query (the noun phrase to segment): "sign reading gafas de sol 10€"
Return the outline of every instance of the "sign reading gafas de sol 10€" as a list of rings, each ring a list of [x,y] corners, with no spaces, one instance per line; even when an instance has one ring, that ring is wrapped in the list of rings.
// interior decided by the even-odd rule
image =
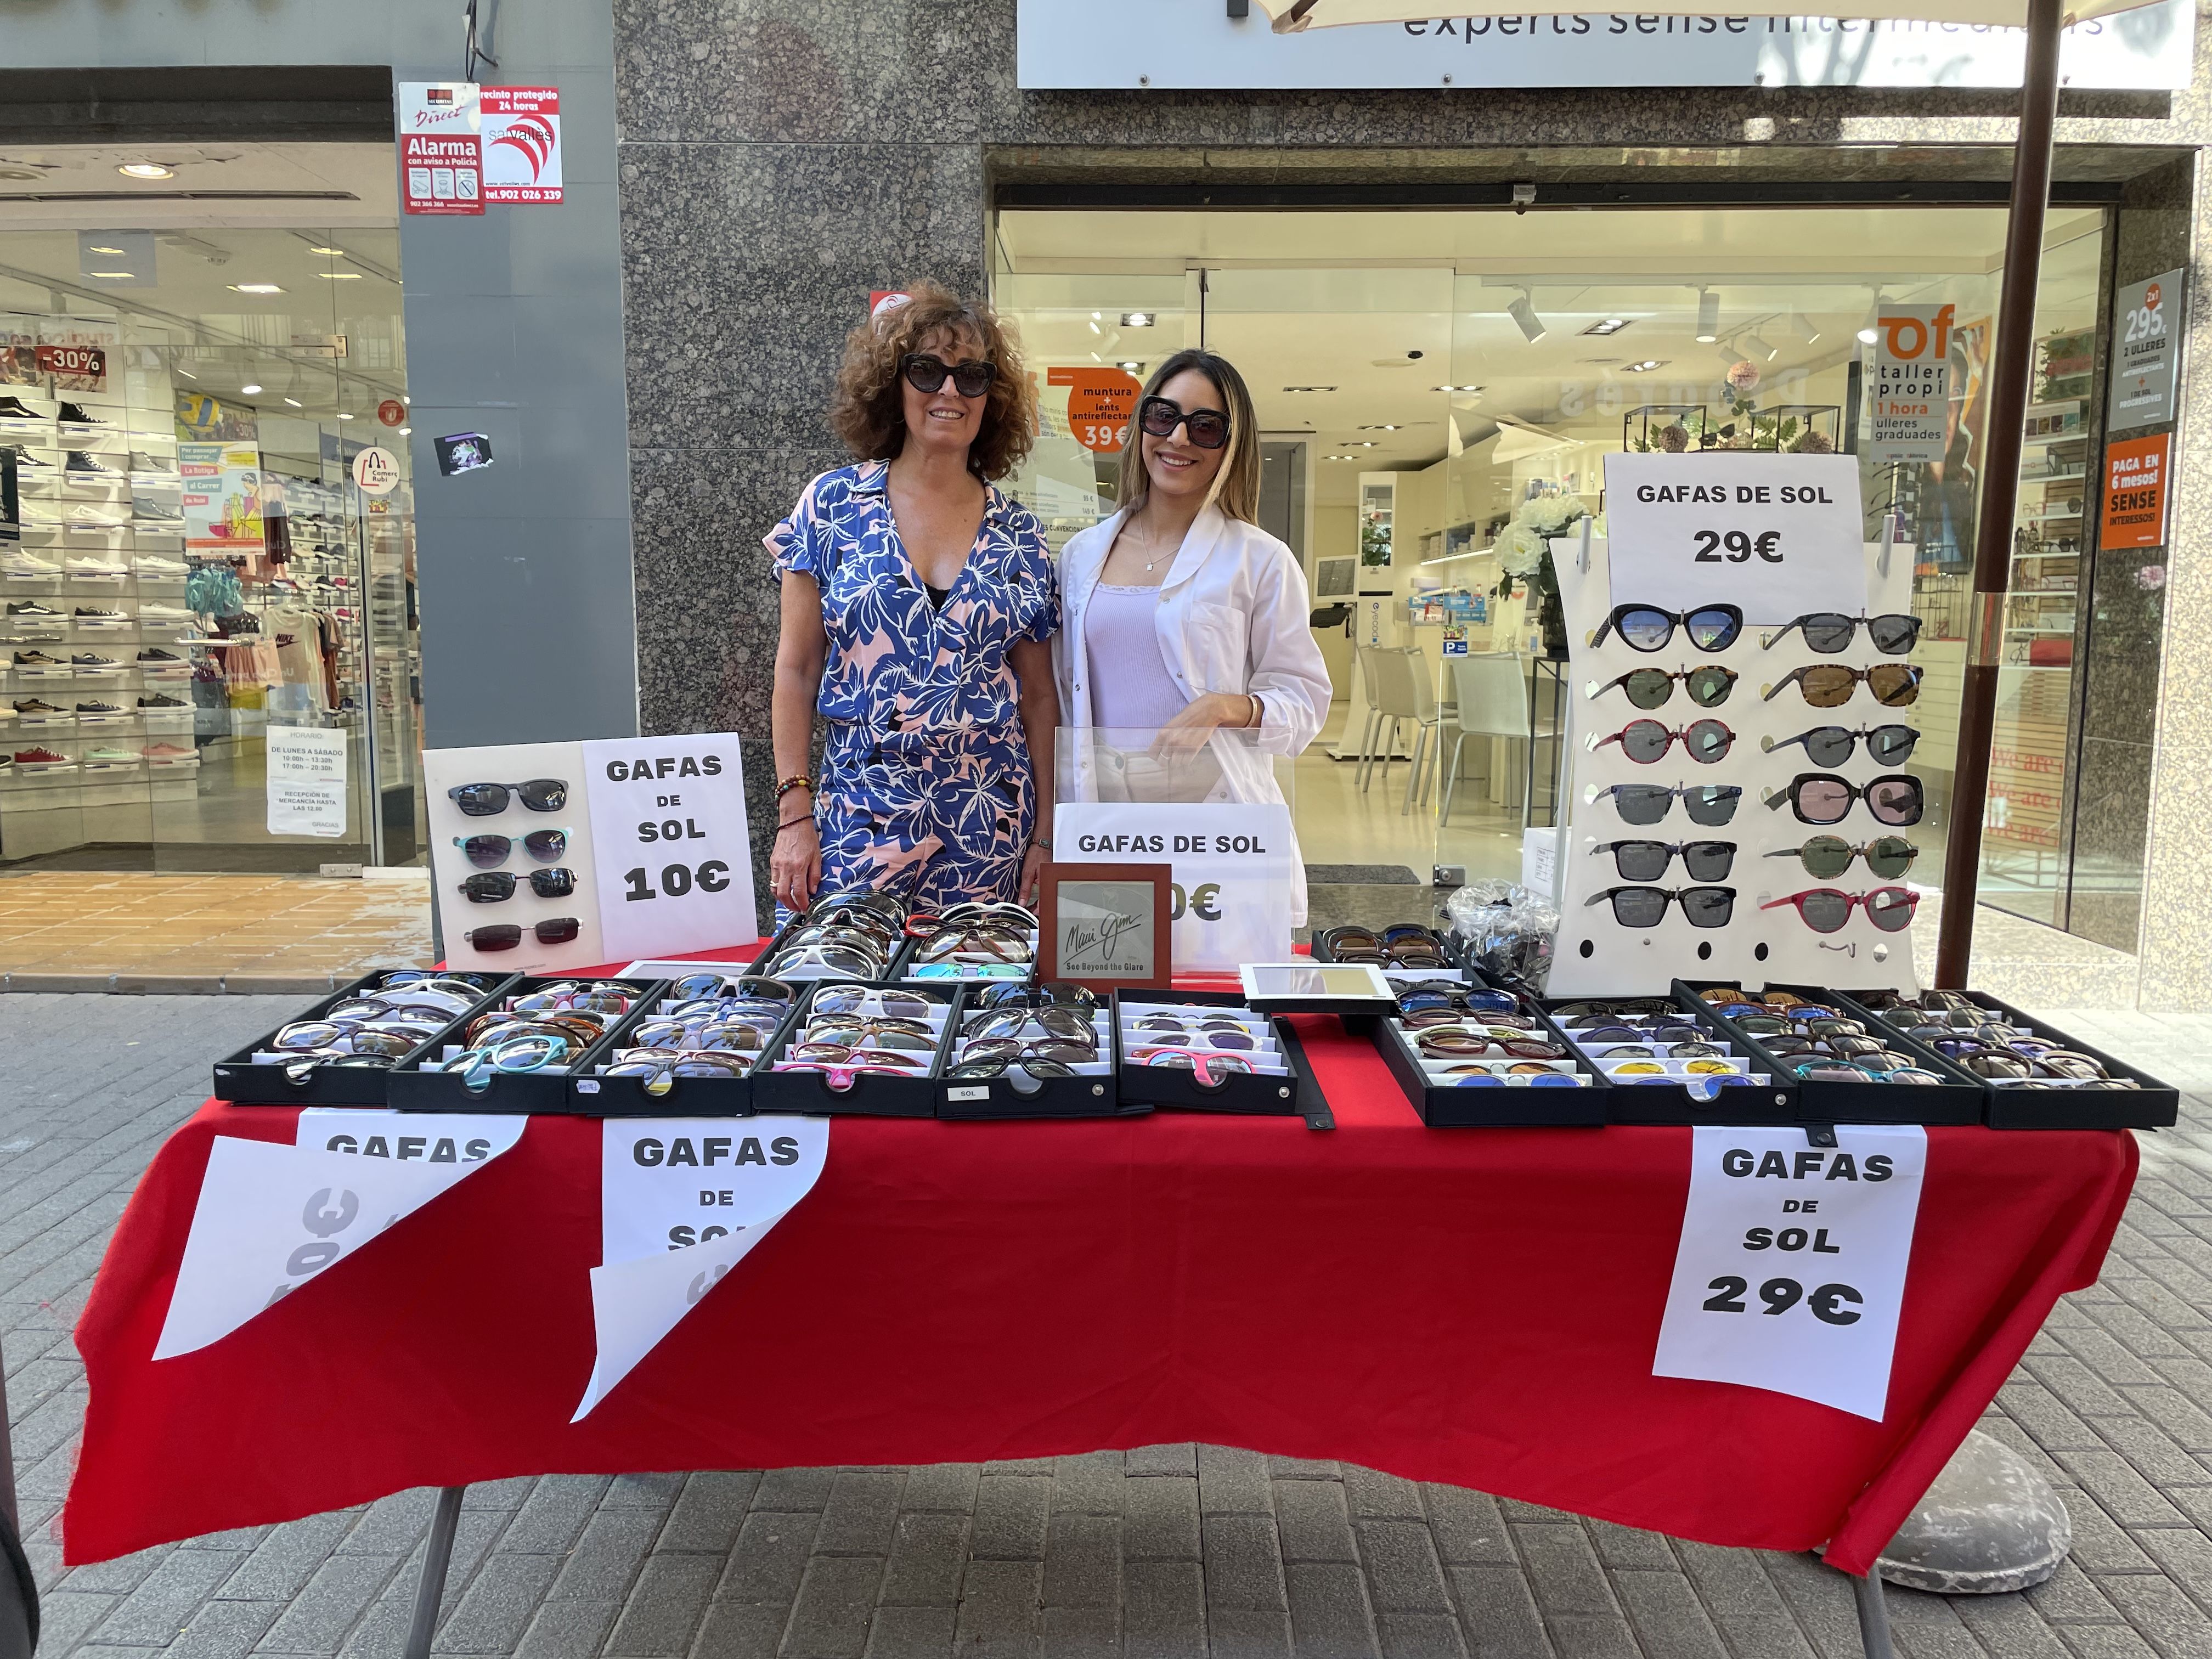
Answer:
[[[757,937],[752,869],[738,741],[729,735],[686,735],[588,742],[582,745],[602,935],[606,959],[618,961],[738,944]]]

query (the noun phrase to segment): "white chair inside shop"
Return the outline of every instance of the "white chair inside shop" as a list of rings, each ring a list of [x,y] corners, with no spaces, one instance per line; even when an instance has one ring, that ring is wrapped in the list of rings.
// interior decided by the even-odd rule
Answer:
[[[1376,702],[1376,673],[1371,659],[1380,653],[1381,647],[1362,646],[1356,647],[1358,686],[1367,706],[1367,714],[1358,751],[1359,760],[1357,777],[1364,792],[1373,762],[1376,735],[1385,717]]]
[[[1426,680],[1425,660],[1416,649],[1376,649],[1364,661],[1371,674],[1375,706],[1382,717],[1378,753],[1385,780],[1405,723],[1411,722],[1414,727],[1407,798],[1401,812],[1408,811],[1417,787],[1425,786],[1424,763],[1431,759],[1428,739],[1438,720],[1434,695]],[[1364,793],[1371,783],[1375,763],[1371,758],[1361,786]]]
[[[1517,653],[1473,654],[1452,661],[1457,696],[1456,724],[1458,732],[1447,766],[1439,807],[1439,822],[1448,822],[1453,795],[1460,781],[1462,755],[1470,738],[1477,739],[1476,752],[1484,761],[1484,774],[1496,738],[1525,745],[1531,735],[1527,663]],[[1518,775],[1522,750],[1509,748],[1507,764],[1516,769],[1506,799],[1516,802],[1521,793]]]

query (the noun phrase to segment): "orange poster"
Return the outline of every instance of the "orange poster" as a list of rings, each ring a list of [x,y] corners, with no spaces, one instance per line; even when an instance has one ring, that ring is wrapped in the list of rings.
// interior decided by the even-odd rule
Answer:
[[[1067,417],[1072,435],[1086,448],[1100,453],[1118,453],[1125,445],[1142,386],[1133,376],[1121,369],[1058,367],[1047,369],[1048,386],[1069,387]]]
[[[2164,545],[2170,434],[2109,443],[2106,453],[2106,472],[2101,546],[2105,550],[2156,548]]]

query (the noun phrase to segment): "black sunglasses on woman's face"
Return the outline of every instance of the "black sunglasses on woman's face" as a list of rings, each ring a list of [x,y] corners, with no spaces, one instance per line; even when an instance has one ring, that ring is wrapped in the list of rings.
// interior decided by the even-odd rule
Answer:
[[[1164,397],[1153,396],[1144,398],[1139,408],[1139,424],[1145,434],[1163,439],[1172,435],[1179,425],[1184,427],[1188,441],[1201,449],[1214,450],[1224,447],[1230,436],[1230,420],[1226,412],[1204,409],[1185,412],[1178,404]]]
[[[958,394],[968,398],[981,398],[988,390],[996,374],[995,365],[987,361],[969,360],[949,366],[936,356],[924,353],[909,353],[901,360],[902,374],[916,390],[926,394],[936,393],[950,376]]]

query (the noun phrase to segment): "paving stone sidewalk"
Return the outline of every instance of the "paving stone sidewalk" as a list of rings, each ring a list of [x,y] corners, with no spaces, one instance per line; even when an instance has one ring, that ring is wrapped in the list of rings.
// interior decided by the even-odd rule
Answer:
[[[435,1651],[543,1659],[897,1659],[898,1656],[1300,1656],[1304,1659],[1850,1659],[1860,1651],[1845,1583],[1807,1558],[1704,1547],[1348,1467],[1185,1445],[978,1467],[671,1474],[513,1480],[470,1490]],[[65,1573],[56,1528],[83,1412],[83,1375],[69,1336],[114,1220],[155,1147],[203,1095],[210,1059],[289,1011],[292,999],[0,996],[0,1327],[29,1547],[46,1595],[44,1659],[240,1659],[247,1653],[398,1659],[432,1494],[409,1492],[361,1510],[222,1534]],[[2062,1304],[1984,1425],[2033,1458],[2061,1488],[2075,1524],[2075,1555],[2051,1583],[2021,1595],[1950,1599],[1890,1591],[1900,1652],[2025,1659],[2208,1659],[2212,1640],[2212,1022],[2104,1013],[2063,1022],[2198,1091],[2183,1131],[2146,1138],[2143,1174],[2102,1284]]]

